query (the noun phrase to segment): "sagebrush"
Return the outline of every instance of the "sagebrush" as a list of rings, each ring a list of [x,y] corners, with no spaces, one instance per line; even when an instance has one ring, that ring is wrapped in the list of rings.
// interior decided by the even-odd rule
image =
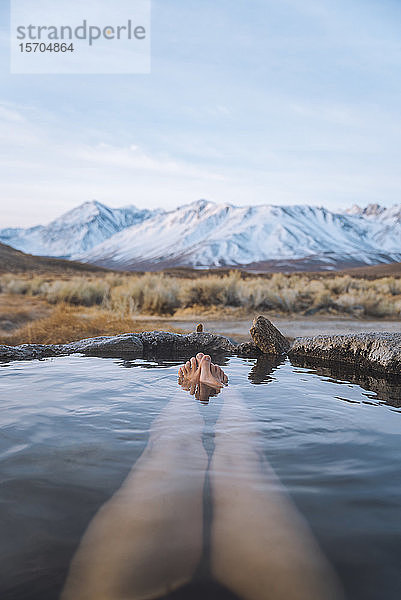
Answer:
[[[395,318],[401,316],[401,280],[394,277],[385,277],[373,280],[352,277],[348,275],[318,276],[295,274],[274,274],[269,277],[243,277],[238,270],[222,276],[210,275],[189,279],[157,273],[135,274],[130,275],[108,274],[104,276],[76,276],[68,278],[40,277],[17,277],[8,273],[0,277],[0,292],[11,294],[21,294],[39,297],[54,305],[63,304],[79,306],[98,306],[120,317],[142,314],[163,315],[172,315],[179,309],[189,309],[241,307],[248,311],[272,311],[289,314],[298,313],[308,315],[318,313],[351,314],[355,316]]]

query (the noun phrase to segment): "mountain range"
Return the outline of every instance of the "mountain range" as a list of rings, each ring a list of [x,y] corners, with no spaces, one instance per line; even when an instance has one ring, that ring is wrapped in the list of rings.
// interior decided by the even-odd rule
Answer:
[[[30,254],[71,259],[75,255],[84,253],[122,230],[142,222],[154,214],[153,210],[139,209],[133,206],[118,209],[110,208],[96,201],[83,203],[45,226],[40,225],[26,229],[20,228],[12,228],[0,229],[0,241],[17,249]]]
[[[347,210],[335,212],[319,207],[304,205],[282,206],[266,205],[241,207],[200,200],[169,211],[141,209],[131,206],[115,210],[95,201],[83,204],[47,225],[27,229],[11,228],[0,230],[0,242],[31,254],[66,258],[117,269],[132,270],[153,270],[175,266],[204,267],[237,266],[263,270],[267,269],[280,270],[331,269],[401,261],[401,204],[389,208],[374,204],[364,208],[355,205]]]

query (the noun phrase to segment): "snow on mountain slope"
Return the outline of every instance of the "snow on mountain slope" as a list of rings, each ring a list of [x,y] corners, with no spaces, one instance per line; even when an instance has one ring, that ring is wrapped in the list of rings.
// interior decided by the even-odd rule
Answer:
[[[133,206],[117,209],[112,209],[96,201],[92,201],[83,204],[63,215],[46,226],[38,226],[27,229],[18,228],[0,229],[0,241],[24,252],[36,255],[53,256],[69,258],[74,254],[85,252],[122,230],[133,225],[140,223],[159,211],[141,210]]]
[[[330,268],[340,265],[375,264],[383,262],[401,261],[401,205],[389,208],[373,205],[363,208],[356,206],[341,213],[335,213],[321,207],[303,206],[233,206],[229,204],[220,205],[202,200],[169,211],[138,209],[134,207],[111,209],[98,202],[88,202],[67,213],[46,226],[39,226],[28,229],[0,229],[0,241],[25,252],[38,255],[65,257],[105,266],[123,269],[160,268],[167,266],[227,266],[260,264],[281,260],[284,266],[294,260]]]
[[[364,208],[355,205],[344,213],[351,214],[369,222],[372,227],[371,236],[371,240],[377,247],[381,248],[385,251],[389,250],[392,251],[401,251],[401,205],[396,205],[389,207],[384,207],[377,204],[371,204]]]
[[[238,207],[227,204],[219,205],[203,200],[164,213],[160,213],[111,237],[88,252],[75,255],[75,259],[116,268],[132,268],[153,265],[209,266],[242,265],[266,261],[288,259],[292,260],[312,256],[320,256],[330,269],[337,262],[346,261],[361,264],[371,264],[401,260],[401,222],[394,217],[401,208],[385,209],[388,218],[372,219],[366,215],[333,213],[324,208],[307,206],[270,206]]]
[[[401,205],[394,205],[390,207],[384,207],[378,204],[371,204],[363,208],[357,205],[353,205],[350,209],[345,209],[344,214],[352,215],[367,218],[372,220],[375,219],[382,221],[397,223],[401,223]]]

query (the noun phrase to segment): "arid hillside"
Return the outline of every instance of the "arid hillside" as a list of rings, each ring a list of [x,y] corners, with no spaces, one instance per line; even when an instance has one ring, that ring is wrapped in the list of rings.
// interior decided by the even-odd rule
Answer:
[[[30,255],[24,253],[4,244],[0,243],[0,273],[64,273],[69,274],[79,272],[106,272],[106,269],[94,266],[66,260],[44,257]]]

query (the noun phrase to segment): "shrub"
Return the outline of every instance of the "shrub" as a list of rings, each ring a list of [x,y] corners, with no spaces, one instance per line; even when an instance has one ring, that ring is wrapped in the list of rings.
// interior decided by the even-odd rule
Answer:
[[[99,305],[106,301],[110,293],[109,285],[103,280],[88,281],[83,278],[74,278],[69,281],[55,281],[43,287],[43,292],[46,298],[50,303],[55,304],[62,302],[74,305],[81,305],[88,306]]]
[[[160,273],[134,274],[107,274],[100,277],[83,275],[63,278],[18,276],[7,274],[0,277],[0,291],[4,293],[37,296],[52,304],[62,304],[89,306],[100,306],[121,315],[148,314],[173,314],[178,308],[205,307],[241,307],[249,311],[279,311],[287,313],[302,313],[311,310],[336,310],[341,313],[350,313],[378,317],[397,317],[400,313],[401,278],[387,277],[371,281],[364,279],[353,278],[347,275],[317,276],[274,274],[270,277],[242,277],[238,271],[233,271],[226,275],[211,274],[190,278],[182,276],[168,276]]]

